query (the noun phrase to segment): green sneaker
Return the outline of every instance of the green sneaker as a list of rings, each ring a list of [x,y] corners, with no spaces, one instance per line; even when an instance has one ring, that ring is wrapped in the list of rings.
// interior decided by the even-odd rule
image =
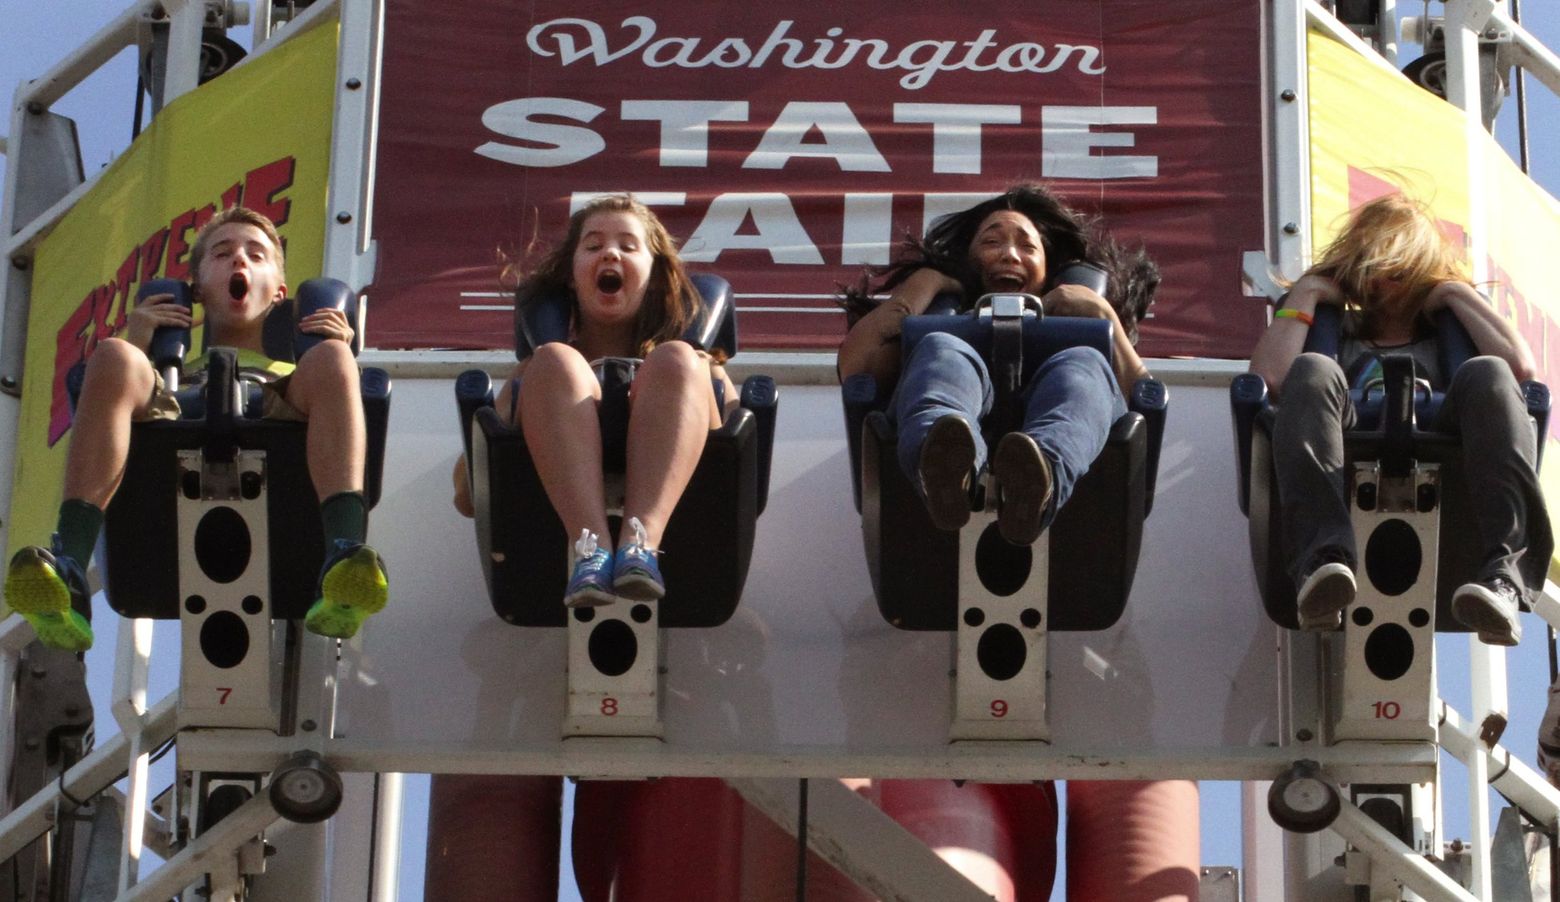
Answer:
[[[28,546],[19,550],[10,561],[4,585],[6,602],[33,626],[41,642],[52,648],[83,652],[93,645],[93,634],[89,622],[77,609],[89,610],[89,596],[84,575],[79,565],[69,556],[37,546]]]
[[[365,619],[383,609],[388,599],[388,576],[383,560],[370,546],[338,539],[335,552],[324,563],[320,580],[319,598],[306,614],[305,627],[316,634],[337,638],[351,638]]]

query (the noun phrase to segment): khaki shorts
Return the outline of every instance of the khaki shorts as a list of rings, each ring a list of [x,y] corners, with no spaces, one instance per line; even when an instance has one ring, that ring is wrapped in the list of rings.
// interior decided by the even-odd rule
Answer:
[[[286,392],[291,376],[284,376],[261,384],[262,396],[262,418],[276,420],[306,422],[308,417],[287,401]],[[134,419],[138,421],[177,420],[182,416],[181,407],[174,393],[168,390],[161,374],[154,371],[154,387],[145,414]]]

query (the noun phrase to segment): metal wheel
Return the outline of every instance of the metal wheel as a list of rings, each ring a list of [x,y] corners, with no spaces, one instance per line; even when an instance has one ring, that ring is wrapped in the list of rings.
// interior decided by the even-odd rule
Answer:
[[[1325,829],[1336,819],[1342,805],[1336,786],[1327,779],[1316,762],[1307,760],[1296,761],[1291,769],[1273,783],[1268,794],[1268,810],[1274,822],[1290,832],[1311,833]]]
[[[269,786],[269,795],[273,805],[281,816],[296,823],[315,823],[328,819],[338,810],[343,794],[343,785],[339,775],[314,752],[300,752],[279,766],[273,774]]]

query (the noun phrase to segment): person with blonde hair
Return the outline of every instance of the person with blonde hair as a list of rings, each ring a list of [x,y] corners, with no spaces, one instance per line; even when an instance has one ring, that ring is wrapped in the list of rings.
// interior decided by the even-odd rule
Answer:
[[[1533,377],[1535,366],[1531,348],[1466,277],[1459,249],[1448,240],[1424,203],[1395,193],[1359,206],[1319,260],[1292,286],[1252,355],[1250,369],[1263,377],[1278,401],[1273,437],[1274,460],[1289,566],[1296,583],[1300,626],[1309,629],[1335,629],[1355,595],[1357,556],[1345,493],[1343,432],[1355,426],[1358,416],[1349,392],[1379,383],[1382,353],[1410,355],[1418,373],[1446,394],[1433,428],[1463,436],[1465,476],[1484,564],[1476,580],[1455,590],[1452,615],[1488,644],[1515,645],[1520,639],[1519,610],[1529,593],[1541,588],[1554,543],[1536,473],[1537,441],[1519,382]],[[1441,373],[1431,316],[1444,309],[1452,311],[1480,354],[1451,373]],[[1344,310],[1338,358],[1302,351],[1316,311],[1323,304]]]
[[[266,216],[241,206],[217,212],[199,231],[189,258],[195,300],[202,306],[209,346],[235,348],[240,370],[262,383],[264,418],[307,422],[307,467],[319,498],[326,549],[316,602],[305,615],[305,626],[314,633],[342,639],[354,635],[365,618],[383,609],[389,597],[385,562],[366,541],[367,502],[363,493],[365,433],[356,362],[349,347],[354,331],[342,311],[327,309],[311,313],[297,322],[298,331],[326,338],[307,351],[295,365],[266,358],[262,338],[266,317],[287,295],[283,244],[275,226]],[[189,328],[192,312],[163,293],[146,298],[130,312],[123,338],[105,338],[90,354],[73,422],[57,528],[49,547],[24,546],[11,558],[4,583],[5,601],[32,624],[44,645],[81,652],[91,647],[90,606],[85,570],[102,527],[105,510],[125,473],[132,422],[180,418],[180,404],[147,355],[158,327]],[[204,382],[208,354],[188,362],[187,386]]]

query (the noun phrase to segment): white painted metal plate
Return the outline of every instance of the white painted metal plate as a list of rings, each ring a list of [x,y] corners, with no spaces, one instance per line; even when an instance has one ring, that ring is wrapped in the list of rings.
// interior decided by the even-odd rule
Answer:
[[[825,758],[947,748],[951,703],[952,634],[895,631],[880,618],[872,596],[850,488],[838,390],[831,387],[783,386],[768,510],[761,519],[744,601],[730,622],[716,629],[670,631],[665,641],[664,748],[707,753],[742,752]],[[1244,519],[1238,513],[1226,388],[1174,386],[1154,512],[1148,522],[1134,595],[1120,624],[1102,633],[1051,634],[1053,754],[1076,745],[1124,752],[1263,748],[1277,741],[1276,629],[1261,613],[1251,571]],[[564,709],[565,631],[508,627],[493,614],[480,576],[473,527],[450,507],[450,469],[459,448],[451,381],[401,379],[395,389],[384,498],[371,517],[370,539],[387,557],[393,582],[390,607],[366,625],[360,649],[348,648],[337,731],[356,743],[465,749],[476,754],[558,751]]]

